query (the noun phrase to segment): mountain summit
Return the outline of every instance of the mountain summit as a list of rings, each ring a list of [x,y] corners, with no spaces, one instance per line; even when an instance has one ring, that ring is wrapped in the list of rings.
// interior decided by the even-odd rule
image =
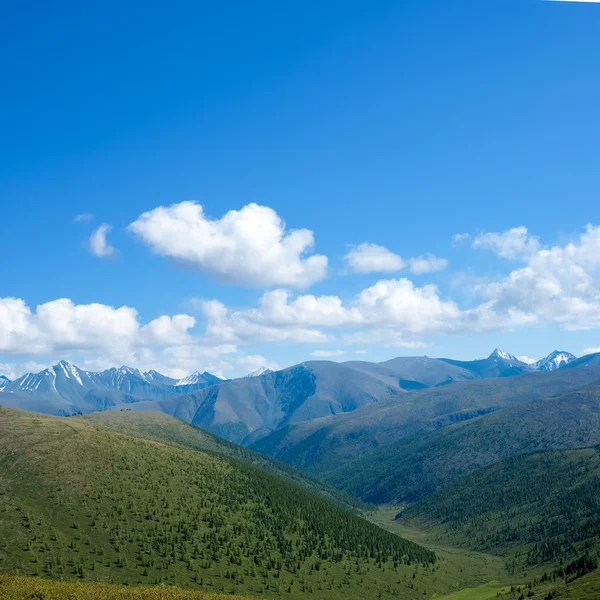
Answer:
[[[523,361],[520,361],[514,356],[499,348],[495,348],[493,352],[489,355],[488,360],[500,359],[501,360],[514,363],[520,363]]]
[[[274,371],[266,366],[262,366],[248,374],[247,377],[257,377],[264,374],[272,373]]]
[[[540,371],[553,371],[577,359],[574,355],[568,352],[555,350],[546,357],[533,364],[535,368]]]

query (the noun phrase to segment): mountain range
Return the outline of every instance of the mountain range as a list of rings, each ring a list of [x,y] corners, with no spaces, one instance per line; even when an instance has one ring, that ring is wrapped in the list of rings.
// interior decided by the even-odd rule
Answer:
[[[178,380],[163,375],[154,370],[146,371],[124,366],[98,372],[86,371],[77,367],[70,362],[62,360],[57,364],[38,373],[28,373],[12,382],[4,377],[0,385],[0,404],[57,415],[68,415],[78,412],[90,412],[144,400],[169,398],[201,389],[205,387],[222,383],[222,379],[209,373],[194,373],[184,379]]]
[[[493,378],[505,378],[524,373],[556,370],[577,362],[574,356],[566,352],[556,351],[531,366],[500,349],[495,349],[487,358],[473,361],[462,361],[421,357],[401,357],[380,363],[361,361],[336,362],[328,361],[310,361],[277,371],[262,367],[244,378],[228,380],[206,372],[196,372],[178,381],[154,371],[144,371],[124,366],[99,372],[85,371],[64,360],[36,374],[29,373],[11,382],[4,378],[0,385],[0,404],[57,415],[66,415],[104,410],[126,405],[136,410],[158,410],[203,428],[236,443],[252,445],[262,438],[289,426],[359,409],[406,393],[447,386],[452,383]],[[441,411],[438,417],[448,413]]]

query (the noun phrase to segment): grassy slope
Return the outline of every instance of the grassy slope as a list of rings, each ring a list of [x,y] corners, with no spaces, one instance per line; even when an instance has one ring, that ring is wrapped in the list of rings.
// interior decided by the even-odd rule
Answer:
[[[552,449],[567,449],[600,444],[600,385],[590,385],[566,393],[556,398],[532,402],[510,407],[470,421],[446,427],[433,432],[402,440],[359,458],[328,474],[326,478],[329,482],[369,502],[397,504],[414,501],[454,481],[457,477],[514,455]]]
[[[237,445],[175,418],[159,412],[141,412],[123,410],[98,412],[74,418],[85,423],[128,435],[181,446],[236,460],[256,467],[287,479],[314,493],[329,499],[339,505],[352,510],[363,510],[369,508],[364,503],[344,492],[323,483],[283,463],[276,461],[246,448]]]
[[[250,445],[255,450],[319,476],[326,475],[349,461],[409,437],[504,408],[557,395],[600,380],[600,366],[590,366],[585,368],[531,373],[505,378],[460,382],[438,388],[397,395],[393,399],[347,413],[285,427]]]
[[[418,597],[437,566],[421,563],[433,559],[433,553],[378,528],[283,479],[250,466],[194,450],[123,435],[73,419],[51,417],[9,409],[0,409],[0,571],[132,584],[159,582],[216,592],[301,598],[313,593],[315,597],[358,599],[369,597],[393,598],[401,591],[404,598]]]
[[[530,568],[537,565],[559,566],[588,551],[600,548],[600,453],[595,447],[579,450],[550,452],[514,457],[460,478],[452,484],[406,509],[399,520],[430,529],[441,541],[467,547],[473,550],[498,553],[506,557],[509,564],[524,565]]]

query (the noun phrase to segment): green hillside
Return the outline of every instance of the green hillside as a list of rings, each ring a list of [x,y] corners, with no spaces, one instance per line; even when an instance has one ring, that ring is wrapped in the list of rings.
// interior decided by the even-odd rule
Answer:
[[[195,450],[126,435],[70,418],[58,418],[4,408],[0,410],[0,572],[132,584],[167,584],[216,592],[296,598],[314,593],[316,597],[361,599],[423,596],[418,585],[436,568],[434,553],[384,530],[286,480],[246,464]]]
[[[160,412],[152,412],[122,410],[97,412],[73,418],[97,427],[111,430],[128,435],[170,444],[174,444],[242,462],[293,481],[304,488],[333,501],[337,504],[355,511],[369,509],[368,505],[354,497],[305,474],[292,467],[218,437],[210,433]]]
[[[600,444],[600,386],[595,384],[569,391],[557,397],[513,406],[472,420],[445,427],[432,432],[404,439],[351,461],[326,475],[327,481],[369,502],[385,504],[399,504],[415,501],[454,481],[457,477],[515,455],[545,450],[580,448]]]
[[[478,551],[499,553],[528,567],[543,564],[560,565],[587,551],[596,551],[600,545],[600,453],[597,447],[579,450],[550,452],[514,457],[460,478],[450,485],[404,510],[398,519],[434,531],[440,539]]]

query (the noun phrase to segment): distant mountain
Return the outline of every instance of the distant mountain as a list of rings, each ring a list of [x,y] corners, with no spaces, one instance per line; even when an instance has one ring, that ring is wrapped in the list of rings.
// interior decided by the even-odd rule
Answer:
[[[218,386],[206,388],[174,398],[140,403],[133,407],[137,410],[159,410],[193,424],[234,442],[248,444],[287,424],[309,421],[334,414],[350,412],[362,406],[378,403],[391,395],[475,378],[471,372],[439,360],[426,357],[403,357],[380,363],[356,361],[341,363],[329,361],[311,361],[274,372],[227,381]]]
[[[568,352],[556,350],[544,358],[534,363],[533,366],[540,371],[552,371],[567,365],[577,359],[574,355]]]
[[[129,367],[112,368],[98,372],[85,371],[64,360],[51,367],[36,373],[28,373],[13,381],[3,383],[0,393],[0,405],[4,405],[58,415],[68,415],[78,412],[88,412],[106,409],[116,405],[134,403],[142,400],[165,399],[222,382],[218,377],[205,373],[193,383],[181,385],[179,381],[154,371],[145,372]]]
[[[0,390],[4,389],[5,386],[9,384],[11,380],[4,376],[5,375],[0,375]]]
[[[179,380],[174,384],[178,387],[199,386],[199,385],[204,386],[212,385],[223,382],[225,378],[214,375],[205,371],[202,373],[196,371],[184,378]]]
[[[563,369],[570,368],[568,369],[575,368],[592,366],[596,366],[600,365],[600,353],[592,353],[594,354],[585,355],[581,357],[570,362],[562,367]]]
[[[404,439],[420,433],[437,430],[445,431],[448,425],[465,421],[512,406],[552,397],[600,380],[600,365],[581,369],[562,368],[551,372],[528,372],[518,376],[465,381],[446,386],[422,390],[407,394],[394,394],[376,405],[365,406],[353,412],[305,422],[290,423],[262,438],[246,442],[250,448],[319,476],[325,476],[344,465],[348,465],[348,474],[354,473],[357,482],[363,481],[365,491],[382,471],[378,466],[389,457],[392,462],[402,455],[388,448]],[[487,438],[482,435],[480,439],[481,449],[485,449]],[[350,461],[364,457],[359,467]],[[380,453],[371,460],[366,458],[375,451]],[[448,443],[447,450],[452,451],[453,445]],[[402,477],[395,477],[395,481],[402,482]],[[401,452],[408,452],[405,446]]]
[[[445,486],[466,474],[508,458],[522,454],[551,450],[575,449],[600,444],[600,367],[572,371],[563,369],[546,374],[538,373],[521,377],[563,380],[565,374],[576,373],[596,383],[565,391],[558,395],[512,406],[467,422],[463,422],[415,436],[397,440],[371,452],[356,456],[355,460],[347,461],[326,474],[325,480],[366,501],[385,504],[399,504],[415,501]]]
[[[527,364],[521,361],[514,356],[497,347],[487,358],[471,361],[460,361],[444,358],[439,359],[450,364],[460,367],[469,371],[479,378],[508,377],[535,370],[535,367]]]

